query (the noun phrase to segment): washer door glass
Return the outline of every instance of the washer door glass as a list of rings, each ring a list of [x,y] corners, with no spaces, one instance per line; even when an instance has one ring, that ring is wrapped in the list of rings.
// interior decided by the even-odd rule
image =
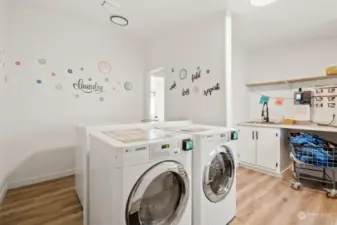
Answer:
[[[168,161],[170,162],[163,162],[153,167],[149,170],[138,180],[129,197],[127,206],[126,219],[128,225],[169,225],[176,224],[180,221],[187,206],[187,202],[189,197],[189,181],[187,174],[182,165],[176,162]]]
[[[213,157],[209,163],[205,166],[204,174],[203,189],[206,197],[212,202],[216,203],[221,201],[227,196],[231,189],[233,185],[235,173],[235,169],[234,156],[231,151],[224,146],[222,146],[214,152]]]

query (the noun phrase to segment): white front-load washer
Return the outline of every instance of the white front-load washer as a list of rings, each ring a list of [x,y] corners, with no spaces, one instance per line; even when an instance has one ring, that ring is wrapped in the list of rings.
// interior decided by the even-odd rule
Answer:
[[[191,161],[193,146],[193,142],[190,135],[174,133],[148,127],[135,125],[132,127],[120,126],[116,129],[104,132],[93,132],[90,136],[90,224],[97,225],[148,225],[152,224],[161,225],[192,225],[191,194]]]
[[[192,178],[193,179],[192,188],[193,198],[192,203],[193,225],[222,225],[229,224],[236,216],[236,147],[235,134],[233,129],[226,128],[192,124],[181,123],[181,124],[167,122],[157,127],[165,130],[183,133],[192,135],[195,145],[195,150],[193,151],[192,170],[193,171]]]
[[[117,122],[106,121],[86,123],[79,124],[76,126],[76,130],[77,144],[75,154],[75,188],[79,199],[83,209],[83,224],[85,225],[89,224],[89,215],[90,201],[89,196],[90,192],[89,183],[90,176],[89,175],[90,163],[89,165],[90,149],[89,134],[94,131],[107,131],[114,128],[115,126],[125,124],[133,124],[129,121]],[[145,123],[145,122],[141,125],[148,126],[155,126],[155,123]]]

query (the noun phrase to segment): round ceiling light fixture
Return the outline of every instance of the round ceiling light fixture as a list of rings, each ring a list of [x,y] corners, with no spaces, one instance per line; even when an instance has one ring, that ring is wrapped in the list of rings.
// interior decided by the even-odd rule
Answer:
[[[110,18],[111,22],[112,22],[117,25],[122,26],[124,27],[128,25],[129,23],[128,19],[124,18],[126,17],[116,15],[112,15]]]
[[[278,0],[250,0],[250,4],[257,7],[261,7],[266,6],[273,3],[277,1]]]

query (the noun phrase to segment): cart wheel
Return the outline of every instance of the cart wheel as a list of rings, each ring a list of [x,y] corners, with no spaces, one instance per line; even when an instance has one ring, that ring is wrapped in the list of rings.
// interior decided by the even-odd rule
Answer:
[[[302,187],[302,185],[300,183],[296,182],[292,182],[291,186],[292,188],[293,189],[299,191]]]
[[[326,194],[327,198],[333,199],[337,199],[337,194],[336,193],[328,192]]]

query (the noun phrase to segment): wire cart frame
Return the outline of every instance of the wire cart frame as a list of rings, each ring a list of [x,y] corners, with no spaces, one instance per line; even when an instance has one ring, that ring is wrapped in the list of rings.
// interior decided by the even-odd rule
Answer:
[[[293,162],[293,175],[296,180],[291,181],[291,187],[295,190],[300,190],[302,186],[301,180],[308,180],[315,181],[319,182],[323,184],[328,184],[332,185],[332,189],[324,189],[327,197],[333,199],[337,199],[336,178],[336,172],[333,170],[337,168],[337,149],[336,145],[324,140],[317,136],[311,134],[295,133],[289,132],[289,136],[288,138],[290,149],[290,157]],[[315,139],[315,137],[318,141],[327,142],[323,146],[322,144],[316,145],[310,143],[306,143],[300,144],[294,142],[292,138],[293,138],[300,134],[303,135],[309,135]],[[323,175],[321,177],[313,176],[303,173],[305,171],[310,171],[319,172]],[[331,171],[332,177],[327,173]]]

